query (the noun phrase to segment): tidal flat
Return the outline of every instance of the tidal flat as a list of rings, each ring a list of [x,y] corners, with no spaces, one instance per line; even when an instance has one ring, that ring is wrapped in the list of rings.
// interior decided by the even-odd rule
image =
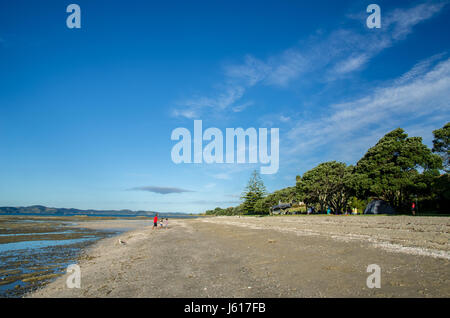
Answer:
[[[450,298],[450,217],[382,216],[356,216],[298,215],[296,216],[250,217],[229,216],[225,217],[201,217],[193,219],[170,219],[168,228],[153,230],[150,221],[139,223],[140,227],[100,241],[87,249],[86,255],[79,260],[82,275],[80,288],[67,288],[66,283],[69,274],[63,275],[27,297],[44,298],[65,297],[118,298],[133,297],[160,298],[283,298],[318,297],[359,298],[378,297],[382,298],[437,297]],[[366,269],[375,264],[380,268],[380,287],[373,288],[366,283],[372,273]],[[132,225],[119,220],[106,222],[98,225],[123,227]],[[98,227],[95,221],[82,226]]]
[[[123,231],[122,229],[105,227],[100,229],[87,226],[91,222],[105,223],[116,218],[75,216],[60,217],[46,216],[18,216],[0,215],[0,297],[20,297],[45,285],[65,273],[68,265],[75,264],[87,247],[103,238],[112,236]],[[86,228],[80,224],[86,224]]]

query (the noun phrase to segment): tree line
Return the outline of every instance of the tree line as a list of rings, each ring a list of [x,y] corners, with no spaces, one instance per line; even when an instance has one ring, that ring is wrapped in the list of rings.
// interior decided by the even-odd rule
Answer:
[[[386,134],[354,165],[347,165],[341,162],[331,161],[322,163],[303,174],[296,176],[296,182],[295,186],[282,189],[268,194],[261,178],[257,171],[253,172],[247,185],[241,197],[242,203],[238,206],[225,209],[219,208],[206,211],[206,215],[236,215],[269,214],[270,208],[280,203],[304,202],[308,206],[313,207],[318,211],[324,211],[329,208],[336,213],[344,213],[356,207],[361,212],[370,200],[375,198],[385,200],[399,213],[405,213],[410,212],[411,202],[415,202],[422,211],[446,213],[450,199],[449,152],[450,122],[433,132],[434,137],[432,150],[423,144],[421,137],[409,137],[402,128],[398,128]]]

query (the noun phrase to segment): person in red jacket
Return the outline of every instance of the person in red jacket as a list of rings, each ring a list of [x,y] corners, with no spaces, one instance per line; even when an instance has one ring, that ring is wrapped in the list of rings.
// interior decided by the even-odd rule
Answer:
[[[158,214],[156,213],[154,217],[154,222],[153,226],[152,230],[153,229],[157,228],[158,222]]]
[[[412,202],[411,211],[412,209],[412,215],[415,216],[416,212],[415,214],[416,210],[416,206],[415,202]]]

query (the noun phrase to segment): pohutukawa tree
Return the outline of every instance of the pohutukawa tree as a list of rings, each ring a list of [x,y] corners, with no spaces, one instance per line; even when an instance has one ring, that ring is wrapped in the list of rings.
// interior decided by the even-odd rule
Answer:
[[[347,208],[348,202],[353,192],[352,189],[353,167],[340,162],[332,161],[320,164],[316,167],[306,172],[302,177],[297,179],[297,189],[303,198],[304,202],[308,204],[318,204],[322,212],[329,206],[333,211],[342,212]]]
[[[387,201],[396,209],[406,209],[418,186],[423,186],[423,175],[434,175],[438,174],[438,169],[442,167],[442,159],[437,155],[432,153],[430,149],[422,143],[422,137],[410,137],[405,133],[403,129],[399,128],[390,132],[380,139],[376,145],[368,150],[366,154],[358,162],[356,166],[355,171],[359,178],[358,186],[359,194],[366,197],[373,196],[379,197]]]

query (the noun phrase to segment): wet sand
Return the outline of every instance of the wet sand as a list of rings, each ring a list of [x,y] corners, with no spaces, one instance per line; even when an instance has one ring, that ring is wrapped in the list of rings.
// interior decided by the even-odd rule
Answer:
[[[82,276],[80,289],[70,289],[66,287],[66,275],[28,296],[33,297],[300,297],[450,297],[450,218],[442,217],[374,216],[287,216],[283,217],[217,217],[170,220],[170,228],[154,230],[150,227],[142,227],[114,237],[104,239],[90,247],[79,261]],[[366,271],[368,264],[378,264],[381,268],[381,288],[369,289],[366,285],[367,277],[371,274]],[[121,221],[117,220],[117,226],[124,227]],[[119,244],[119,238],[126,243]]]
[[[103,238],[112,236],[118,233],[150,225],[151,218],[142,218],[124,219],[77,216],[37,216],[15,215],[0,215],[0,297],[20,297],[45,285],[65,273],[67,266],[76,262],[82,252],[90,245]]]

